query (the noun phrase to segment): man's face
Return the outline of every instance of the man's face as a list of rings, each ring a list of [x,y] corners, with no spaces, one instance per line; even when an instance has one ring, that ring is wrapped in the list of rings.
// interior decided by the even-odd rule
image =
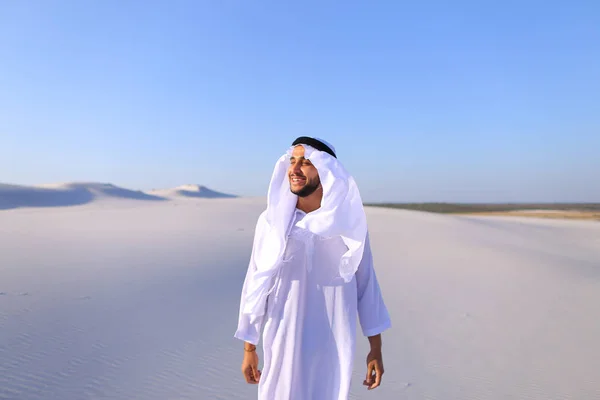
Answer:
[[[288,169],[288,173],[290,184],[290,190],[295,194],[301,197],[305,197],[310,195],[316,191],[320,186],[320,180],[317,169],[309,160],[304,158],[305,150],[303,146],[299,145],[294,148],[290,161],[290,165]]]

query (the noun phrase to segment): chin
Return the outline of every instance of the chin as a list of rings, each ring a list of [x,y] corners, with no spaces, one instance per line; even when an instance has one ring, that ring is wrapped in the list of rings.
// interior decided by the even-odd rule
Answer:
[[[304,190],[304,186],[290,186],[290,189],[292,193],[296,194],[303,191]]]

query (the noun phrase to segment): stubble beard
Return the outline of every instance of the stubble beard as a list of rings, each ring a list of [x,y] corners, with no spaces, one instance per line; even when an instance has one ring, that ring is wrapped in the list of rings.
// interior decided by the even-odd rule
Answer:
[[[321,184],[320,179],[318,179],[313,183],[307,184],[303,187],[301,189],[297,190],[290,189],[292,193],[298,196],[299,197],[307,197],[314,193],[319,188]]]

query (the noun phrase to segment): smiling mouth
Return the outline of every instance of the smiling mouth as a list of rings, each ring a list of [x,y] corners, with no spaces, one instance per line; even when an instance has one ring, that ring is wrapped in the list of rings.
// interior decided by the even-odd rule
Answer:
[[[290,181],[291,179],[292,184],[304,184],[302,183],[306,182],[306,178],[295,177],[291,177]]]

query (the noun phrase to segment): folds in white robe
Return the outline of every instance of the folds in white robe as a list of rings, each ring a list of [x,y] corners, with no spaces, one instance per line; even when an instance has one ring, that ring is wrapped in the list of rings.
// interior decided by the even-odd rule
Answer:
[[[376,277],[368,235],[366,240],[362,261],[352,280],[346,284],[339,273],[339,259],[348,250],[341,238],[323,238],[293,226],[307,214],[296,210],[285,253],[283,263],[274,279],[272,290],[268,297],[265,314],[257,321],[251,324],[249,315],[242,313],[247,283],[257,269],[251,257],[242,291],[238,326],[234,337],[253,344],[258,344],[262,330],[264,358],[261,378],[258,388],[258,400],[346,400],[349,394],[356,341],[357,319],[365,336],[374,336],[391,327],[391,321]]]

